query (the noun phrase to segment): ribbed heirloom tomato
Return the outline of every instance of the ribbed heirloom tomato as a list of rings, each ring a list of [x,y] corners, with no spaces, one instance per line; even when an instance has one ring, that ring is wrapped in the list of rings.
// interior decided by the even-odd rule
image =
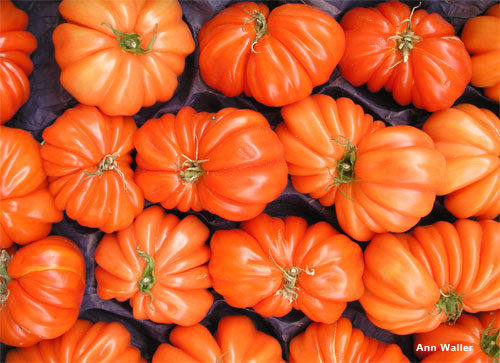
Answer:
[[[281,346],[275,338],[257,330],[251,319],[245,316],[226,316],[220,320],[217,330],[213,337],[207,328],[200,324],[187,327],[175,327],[169,335],[170,344],[163,344],[159,346],[152,359],[152,363],[163,363],[228,362],[250,362],[283,363]]]
[[[301,4],[284,4],[273,9],[270,13],[267,5],[250,2],[239,2],[223,10],[201,28],[198,37],[200,48],[200,70],[202,78],[209,86],[218,90],[230,97],[237,96],[243,92],[263,104],[270,106],[282,106],[299,100],[311,94],[312,88],[326,82],[343,54],[345,42],[343,30],[333,17],[324,11],[309,5]]]
[[[47,178],[40,156],[40,146],[28,131],[0,126],[0,248],[9,248],[13,243],[24,244],[43,238],[49,234],[53,222],[59,222],[63,217],[62,212],[57,209],[54,200],[47,187]]]
[[[361,330],[353,328],[351,322],[347,319],[343,317],[333,324],[315,323],[310,324],[305,331],[292,339],[290,343],[290,355],[289,359],[290,363],[333,362],[354,362],[377,363],[382,362],[399,363],[409,362],[408,358],[403,354],[400,347],[395,344],[386,344],[375,339],[365,336]]]
[[[100,110],[109,115],[134,115],[144,106],[150,106],[159,101],[167,101],[172,97],[178,83],[177,78],[184,70],[186,56],[194,51],[195,45],[188,26],[182,19],[182,10],[177,0],[132,0],[95,1],[77,0],[67,0],[60,2],[59,11],[68,22],[57,26],[53,34],[56,60],[61,69],[61,85],[82,104],[98,106]]]
[[[154,203],[160,203],[167,209],[176,208],[184,212],[190,210],[199,211],[203,209],[226,219],[239,221],[253,218],[263,211],[267,204],[279,196],[287,184],[287,168],[284,156],[283,146],[265,118],[255,111],[226,108],[216,113],[202,112],[198,113],[190,107],[183,107],[176,116],[167,114],[158,119],[150,119],[138,131],[134,139],[137,155],[136,181],[143,192],[146,199]]]
[[[1,249],[0,263],[0,342],[12,346],[30,346],[42,340],[56,338],[70,329],[77,320],[85,288],[85,262],[82,252],[73,242],[66,238],[57,236],[51,236],[29,244],[16,251],[13,255]]]
[[[290,216],[283,219],[270,217],[265,213],[253,219],[242,223],[239,229],[215,231],[210,243],[212,254],[209,265],[209,270],[215,291],[222,295],[228,304],[240,308],[253,307],[259,314],[265,317],[275,316],[280,317],[290,312],[293,308],[301,311],[314,321],[333,323],[338,319],[346,307],[348,301],[357,300],[363,293],[364,289],[361,278],[363,271],[363,261],[361,248],[347,237],[339,233],[326,222],[319,222],[309,227],[303,218]]]
[[[56,362],[60,363],[87,362],[114,363],[119,362],[135,363],[146,362],[142,358],[139,349],[130,344],[131,336],[127,329],[120,322],[98,322],[93,325],[90,321],[82,320],[78,320],[69,331],[61,336],[51,340],[45,340],[32,347],[11,350],[7,353],[6,362],[13,363],[17,362],[24,363]]]
[[[2,0],[0,8],[0,125],[9,120],[28,99],[30,87],[28,77],[31,73],[33,69],[33,64],[29,56],[37,48],[37,40],[33,35],[25,30],[28,23],[28,16],[21,10],[16,8],[10,0]]]
[[[372,240],[365,251],[365,271],[363,277],[365,292],[360,301],[369,319],[376,325],[397,334],[406,334],[430,332],[444,322],[453,324],[463,311],[474,313],[500,309],[500,223],[492,220],[475,221],[463,219],[452,224],[445,222],[438,222],[429,226],[417,227],[409,234],[379,234]]]
[[[339,65],[342,76],[355,86],[360,86],[366,83],[370,91],[377,92],[383,87],[392,94],[396,102],[402,105],[412,104],[418,108],[423,108],[431,112],[450,107],[461,96],[471,79],[472,71],[471,59],[461,40],[455,34],[454,27],[436,13],[429,14],[423,9],[410,9],[407,5],[397,1],[389,1],[378,5],[374,8],[355,8],[347,12],[341,20],[346,39],[346,48]]]
[[[294,104],[283,107],[281,111],[284,122],[277,127],[276,131],[285,148],[285,154],[294,189],[302,193],[308,193],[326,207],[335,204],[337,218],[342,229],[350,236],[360,241],[368,241],[375,233],[392,232],[405,232],[416,224],[432,210],[437,191],[443,183],[445,162],[444,157],[435,149],[432,139],[419,129],[409,126],[386,126],[380,121],[373,121],[372,117],[364,113],[362,108],[347,98],[334,99],[325,95],[314,95]]]

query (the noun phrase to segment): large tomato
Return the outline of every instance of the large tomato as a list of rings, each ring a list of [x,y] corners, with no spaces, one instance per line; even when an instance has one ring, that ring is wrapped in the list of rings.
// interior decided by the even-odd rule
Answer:
[[[0,261],[0,342],[12,346],[29,346],[45,339],[52,339],[59,336],[69,330],[77,320],[85,288],[85,260],[79,248],[71,241],[66,238],[57,236],[50,236],[44,239],[31,243],[18,250],[12,258],[6,250],[1,250]]]
[[[200,48],[200,69],[203,80],[210,86],[231,97],[244,93],[261,103],[270,106],[282,106],[299,100],[311,94],[313,87],[325,83],[338,63],[344,51],[345,40],[342,29],[332,16],[325,12],[309,5],[299,4],[286,4],[277,7],[270,12],[266,5],[249,2],[241,2],[224,9],[200,29],[198,37]]]
[[[381,121],[374,121],[370,115],[365,114],[360,106],[345,98],[335,100],[325,95],[314,95],[294,104],[283,107],[281,111],[285,123],[278,126],[276,131],[285,148],[285,153],[293,185],[298,192],[309,194],[325,206],[335,205],[337,217],[340,225],[347,234],[360,241],[369,240],[375,233],[407,231],[432,210],[437,190],[443,182],[445,162],[444,157],[435,149],[432,139],[422,131],[410,126],[395,126],[385,127]]]
[[[209,269],[214,289],[221,294],[229,305],[241,308],[252,307],[261,315],[267,317],[273,316],[280,317],[290,312],[293,308],[301,311],[314,321],[329,323],[335,322],[344,310],[348,301],[357,300],[363,293],[364,288],[361,278],[363,271],[363,260],[361,248],[347,237],[339,233],[326,222],[319,222],[309,227],[304,219],[300,217],[273,218],[264,213],[253,219],[242,223],[240,229],[215,231],[210,243],[212,253]]]
[[[46,128],[42,134],[44,141],[41,150],[43,165],[49,177],[50,191],[54,195],[57,208],[65,210],[68,216],[84,226],[100,229],[108,233],[127,227],[142,210],[144,201],[141,191],[134,181],[134,173],[130,166],[132,158],[129,154],[133,149],[133,137],[137,127],[132,117],[110,116],[102,114],[96,107],[78,105],[61,115],[53,125]]]
[[[438,195],[445,195],[445,206],[458,218],[478,217],[482,219],[495,219],[500,213],[500,118],[488,109],[481,109],[469,104],[462,104],[451,108],[435,113],[423,124],[423,130],[434,140],[436,148],[446,157],[445,182],[438,192]]]
[[[78,101],[84,104],[97,106],[107,115],[132,115],[138,112],[142,106],[151,106],[156,102],[169,100],[177,87],[177,77],[184,71],[185,57],[194,51],[195,45],[188,26],[182,20],[182,10],[177,0],[132,0],[97,1],[89,0],[64,0],[59,7],[60,14],[68,21],[56,28],[53,34],[56,60],[61,69],[61,83]]]
[[[170,344],[160,344],[152,359],[152,363],[180,363],[213,362],[250,362],[283,363],[281,346],[275,338],[257,330],[251,320],[245,316],[226,316],[220,320],[214,337],[207,328],[200,324],[187,327],[175,327],[169,335]]]
[[[255,111],[226,108],[214,114],[205,112],[197,113],[190,107],[184,107],[177,115],[167,114],[160,118],[147,121],[137,132],[134,141],[137,152],[137,160],[136,180],[146,199],[154,203],[160,202],[167,209],[177,208],[184,212],[190,209],[197,211],[204,209],[225,219],[239,221],[253,218],[263,211],[267,204],[279,196],[287,184],[287,168],[284,156],[283,146],[265,118]]]
[[[500,309],[500,223],[492,220],[476,221],[463,219],[456,221],[454,225],[447,222],[438,222],[432,225],[415,228],[411,234],[382,234],[375,237],[365,251],[365,271],[363,277],[366,290],[360,301],[370,320],[376,325],[397,334],[408,334],[431,331],[445,321],[451,324],[458,318],[463,310],[471,313]]]
[[[471,362],[492,363],[497,362],[500,357],[500,310],[492,312],[484,312],[476,316],[465,314],[462,315],[455,325],[442,325],[430,332],[415,335],[414,344],[416,354],[423,362],[430,363],[464,363]]]
[[[488,9],[485,15],[472,18],[467,21],[462,32],[461,38],[464,43],[466,48],[472,55],[472,75],[471,84],[477,87],[485,88],[484,93],[490,98],[500,103],[500,4],[497,4]]]
[[[412,102],[416,108],[423,108],[432,112],[452,106],[456,99],[461,96],[471,79],[472,71],[471,59],[460,38],[456,37],[453,26],[436,13],[429,14],[424,10],[411,10],[407,5],[397,1],[391,1],[379,4],[376,8],[356,8],[347,12],[341,20],[346,39],[346,50],[339,64],[342,76],[355,86],[360,86],[366,83],[370,91],[377,92],[383,87],[392,94],[396,102],[404,106]]]
[[[24,31],[28,23],[28,17],[23,11],[18,9],[12,4],[10,0],[2,0],[0,8],[0,125],[9,120],[28,99],[30,90],[28,78],[33,69],[33,64],[29,56],[37,48],[37,40],[31,33]]]
[[[409,362],[408,358],[403,354],[399,346],[395,344],[386,344],[372,338],[365,336],[361,330],[357,329],[353,329],[351,322],[347,319],[342,317],[333,324],[315,323],[310,324],[305,331],[291,340],[290,345],[290,354],[289,359],[290,363],[333,362],[361,362],[370,363],[389,362],[393,363],[402,362]]]
[[[146,362],[141,357],[140,350],[130,344],[131,336],[127,329],[120,322],[98,322],[94,324],[85,320],[78,320],[69,331],[57,338],[50,340],[45,340],[32,347],[11,350],[7,353],[6,362],[12,363],[16,362],[23,363],[56,362],[60,363],[91,362],[109,363],[122,362],[132,363],[137,362]]]
[[[213,302],[213,295],[207,290],[211,285],[207,263],[210,257],[210,249],[205,243],[209,235],[209,230],[198,218],[192,215],[180,220],[174,215],[166,214],[160,206],[153,206],[143,211],[129,227],[114,234],[106,234],[95,251],[97,290],[99,297],[103,299],[115,298],[119,301],[129,300],[133,310],[133,314],[136,319],[149,319],[156,322],[166,324],[191,325],[199,322],[205,317]]]
[[[18,129],[0,126],[0,248],[9,248],[13,243],[24,244],[43,238],[49,234],[53,222],[58,222],[63,218],[63,214],[57,209],[54,200],[47,187],[47,177],[42,165],[42,161],[40,157],[40,146],[28,132]]]

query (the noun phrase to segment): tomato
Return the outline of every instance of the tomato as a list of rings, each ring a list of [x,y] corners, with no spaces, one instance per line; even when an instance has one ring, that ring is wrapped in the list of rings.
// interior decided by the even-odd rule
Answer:
[[[59,222],[63,217],[62,213],[57,209],[54,200],[47,187],[47,177],[42,165],[42,161],[40,157],[40,146],[28,131],[0,126],[0,248],[9,248],[13,243],[24,244],[43,238],[49,234],[53,222]]]
[[[0,125],[12,118],[17,111],[28,99],[30,87],[28,77],[31,73],[33,69],[33,64],[30,58],[30,54],[37,48],[37,40],[32,34],[26,31],[28,20],[26,13],[14,6],[10,0],[2,0],[0,10]]]
[[[395,344],[386,344],[372,338],[365,336],[361,330],[353,328],[351,322],[347,319],[343,317],[331,324],[317,323],[310,324],[304,332],[293,338],[290,342],[290,355],[289,359],[290,363],[329,362],[389,362],[393,363],[398,362],[409,362],[408,358],[403,354],[399,346]]]
[[[346,39],[346,50],[339,64],[342,76],[356,87],[366,83],[370,92],[377,92],[383,87],[392,94],[396,102],[402,105],[412,104],[416,107],[432,112],[450,107],[463,93],[471,79],[472,71],[471,59],[461,40],[455,35],[454,28],[437,13],[428,14],[425,10],[410,9],[407,5],[397,1],[389,1],[378,5],[374,8],[355,8],[347,12],[341,20]]]
[[[260,114],[251,110],[241,110],[234,108],[226,108],[214,114],[205,112],[197,113],[190,107],[183,107],[177,115],[167,114],[158,119],[151,119],[140,128],[135,137],[134,142],[137,152],[136,182],[140,187],[146,199],[154,203],[160,203],[167,209],[176,208],[183,212],[190,210],[199,211],[203,209],[228,220],[239,221],[253,218],[263,211],[267,204],[279,196],[287,184],[287,170],[283,147],[275,133],[271,129],[267,120]]]
[[[345,41],[342,29],[331,15],[313,6],[302,4],[287,4],[276,7],[270,13],[266,5],[249,2],[241,2],[224,9],[202,27],[198,36],[200,51],[199,61],[201,76],[208,86],[220,91],[225,95],[231,97],[237,96],[243,92],[263,104],[270,106],[282,106],[299,100],[311,94],[313,88],[327,81],[340,59],[344,51]]]
[[[64,112],[53,124],[45,129],[42,135],[44,142],[40,151],[44,167],[49,177],[50,191],[54,196],[57,208],[65,210],[68,216],[84,226],[100,229],[108,233],[127,227],[142,210],[144,201],[141,191],[134,181],[134,173],[130,166],[132,158],[129,154],[133,149],[133,137],[137,127],[132,117],[114,117],[103,114],[95,107],[78,105]]]
[[[73,242],[66,238],[58,236],[51,236],[29,244],[20,249],[11,257],[5,250],[1,250],[0,261],[0,342],[12,346],[30,346],[42,340],[56,338],[70,329],[77,320],[85,288],[85,260],[79,248]]]
[[[245,316],[226,316],[220,320],[217,331],[213,337],[206,327],[200,324],[187,327],[178,326],[171,331],[169,339],[171,344],[161,344],[153,356],[152,363],[213,362],[283,362],[281,346],[275,338],[257,330],[251,320]]]
[[[361,278],[363,271],[363,260],[361,248],[344,235],[340,234],[326,222],[319,222],[309,227],[303,218],[291,216],[281,219],[262,214],[253,219],[242,223],[239,229],[215,231],[210,243],[212,253],[209,269],[215,291],[222,295],[229,305],[240,308],[253,307],[256,312],[265,317],[275,316],[280,317],[290,312],[293,308],[301,311],[314,321],[329,323],[335,322],[344,310],[348,301],[357,300],[363,293],[363,284]]]
[[[500,213],[500,119],[492,112],[486,109],[481,109],[469,104],[461,104],[449,109],[435,113],[423,124],[423,130],[434,140],[436,147],[446,158],[445,181],[437,195],[445,195],[445,207],[459,218],[478,217],[482,219],[495,219]]]
[[[414,342],[415,350],[416,355],[424,362],[433,362],[437,363],[450,362],[456,363],[463,362],[496,362],[500,356],[500,343],[499,339],[500,317],[500,310],[482,313],[477,316],[463,314],[454,326],[442,325],[430,332],[421,334],[416,334]],[[436,349],[431,352],[430,349]]]
[[[284,121],[276,131],[285,148],[285,154],[294,188],[301,193],[308,193],[326,207],[335,204],[337,218],[342,229],[350,236],[360,241],[368,241],[375,233],[392,232],[404,232],[416,225],[421,218],[432,211],[437,190],[443,182],[445,163],[444,157],[435,149],[432,139],[422,131],[410,126],[395,126],[385,127],[381,121],[373,121],[372,117],[364,113],[362,108],[346,98],[334,99],[325,95],[314,95],[294,104],[283,107],[281,111]]]
[[[161,207],[153,206],[144,210],[129,227],[114,234],[106,234],[95,251],[97,290],[98,296],[103,299],[115,298],[119,301],[129,300],[133,310],[133,316],[137,319],[149,319],[155,322],[165,324],[191,325],[199,322],[205,317],[213,302],[213,295],[207,290],[211,285],[207,264],[210,257],[210,248],[204,244],[209,235],[209,230],[198,218],[192,215],[180,220],[174,215],[165,213]]]
[[[177,78],[184,70],[186,56],[194,51],[195,45],[188,26],[182,20],[182,10],[177,0],[147,1],[140,0],[86,1],[64,0],[59,7],[59,11],[68,22],[56,27],[53,34],[56,60],[61,69],[61,83],[66,90],[81,103],[96,106],[107,115],[134,115],[144,106],[150,106],[159,101],[164,102],[172,97],[178,83]]]
[[[464,43],[466,48],[472,55],[472,75],[471,84],[477,87],[484,88],[486,96],[500,103],[500,4],[497,4],[488,9],[485,15],[472,18],[467,21],[462,32],[461,38]]]
[[[500,223],[492,220],[476,221],[461,219],[452,224],[445,222],[438,222],[429,226],[416,227],[410,234],[378,234],[370,243],[365,251],[365,271],[363,277],[365,292],[360,301],[369,319],[376,325],[397,334],[408,334],[432,331],[443,322],[454,323],[463,310],[471,313],[500,309],[500,292],[498,288],[500,281]]]
[[[6,362],[32,363],[47,362],[59,362],[63,363],[80,362],[146,362],[141,357],[139,349],[130,344],[131,336],[127,329],[120,322],[98,322],[94,324],[85,320],[78,320],[69,331],[57,338],[50,340],[45,340],[32,347],[11,350],[7,353]]]

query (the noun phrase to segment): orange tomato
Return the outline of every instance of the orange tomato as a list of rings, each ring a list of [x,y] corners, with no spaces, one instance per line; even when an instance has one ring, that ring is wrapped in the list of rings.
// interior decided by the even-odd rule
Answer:
[[[56,338],[70,329],[77,320],[85,288],[85,262],[83,254],[75,244],[67,238],[56,236],[50,236],[44,239],[31,243],[21,248],[11,257],[5,250],[1,250],[0,261],[0,342],[12,346],[30,346],[42,340]]]
[[[178,83],[177,78],[184,70],[185,57],[194,51],[195,45],[188,26],[182,19],[182,10],[177,0],[139,0],[129,1],[125,0],[103,1],[66,0],[61,2],[59,10],[67,22],[56,27],[53,34],[56,60],[61,69],[61,83],[65,89],[81,103],[96,106],[107,115],[134,115],[144,106],[150,106],[159,101],[167,101],[172,97]]]
[[[169,339],[171,344],[160,344],[152,359],[152,363],[173,363],[218,362],[250,362],[283,363],[281,346],[276,339],[256,329],[250,318],[243,316],[226,316],[220,320],[217,331],[214,338],[207,328],[199,324],[187,327],[177,327],[172,330]]]
[[[119,301],[129,300],[133,310],[133,314],[136,319],[149,319],[155,322],[165,324],[191,325],[200,322],[206,315],[213,303],[213,295],[207,290],[211,285],[207,264],[210,257],[210,248],[204,244],[209,235],[209,230],[198,218],[192,215],[180,220],[176,216],[165,213],[161,207],[154,206],[144,210],[129,227],[114,234],[106,234],[95,251],[97,290],[99,297],[103,299],[115,298]]]
[[[445,181],[442,187],[438,191],[438,195],[445,195],[445,207],[458,218],[477,217],[481,219],[495,219],[500,213],[500,119],[492,112],[486,109],[481,109],[469,104],[461,104],[449,109],[434,113],[425,123],[422,129],[434,140],[436,147],[446,158]]]
[[[27,27],[28,22],[28,18],[25,12],[15,7],[10,0],[2,0],[0,10],[0,125],[12,118],[17,111],[28,99],[30,87],[28,77],[31,73],[33,69],[33,64],[30,58],[30,54],[37,48],[37,40],[31,33],[24,31]]]
[[[42,161],[40,157],[40,146],[28,131],[0,126],[0,248],[9,248],[13,243],[24,244],[43,238],[49,234],[53,222],[62,221],[63,215],[56,207],[54,200],[47,187],[47,177],[42,165]]]
[[[337,218],[342,229],[350,236],[360,241],[368,241],[375,233],[392,232],[404,232],[416,225],[421,218],[432,211],[437,191],[443,183],[445,163],[444,157],[435,148],[432,139],[419,129],[409,126],[395,126],[385,127],[381,121],[373,121],[372,117],[364,113],[362,108],[347,98],[334,99],[325,95],[314,95],[294,104],[283,107],[281,113],[285,122],[277,127],[276,132],[284,146],[286,159],[294,188],[300,193],[308,193],[326,207],[335,204]]]
[[[462,32],[461,38],[464,43],[466,48],[472,55],[472,75],[471,84],[477,87],[485,88],[484,91],[487,97],[500,102],[500,4],[496,4],[488,9],[484,15],[472,18],[467,21]]]
[[[365,271],[363,277],[365,292],[360,301],[369,319],[376,325],[397,334],[407,334],[428,332],[436,328],[444,321],[453,324],[463,311],[474,313],[499,309],[500,303],[500,223],[492,220],[476,221],[463,219],[456,221],[453,225],[447,222],[438,222],[429,226],[417,227],[409,234],[382,234],[375,237],[365,250]]]
[[[108,233],[127,227],[143,209],[144,200],[141,191],[134,181],[134,173],[130,166],[132,158],[129,154],[133,149],[133,137],[137,127],[132,117],[114,117],[103,114],[95,107],[78,105],[64,112],[53,124],[45,129],[42,134],[44,141],[40,151],[44,167],[49,177],[49,190],[54,195],[57,208],[65,210],[68,216],[84,226],[100,229]]]
[[[212,254],[209,264],[209,269],[215,291],[222,295],[229,305],[240,308],[252,307],[261,315],[265,317],[275,316],[280,317],[290,312],[293,308],[301,311],[314,321],[333,323],[339,318],[349,301],[357,300],[363,293],[364,289],[361,278],[363,271],[363,261],[361,248],[347,237],[339,233],[326,222],[319,222],[309,227],[302,217],[287,217],[283,220],[262,214],[253,219],[242,223],[240,229],[215,231],[210,243]]]

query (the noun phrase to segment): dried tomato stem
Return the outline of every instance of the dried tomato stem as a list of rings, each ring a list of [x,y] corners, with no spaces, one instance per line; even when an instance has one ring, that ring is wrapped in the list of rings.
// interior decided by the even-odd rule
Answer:
[[[488,327],[484,330],[481,336],[480,345],[482,350],[489,356],[493,358],[493,362],[497,363],[500,358],[500,347],[499,343],[500,329],[496,329],[492,326],[494,319],[490,323]],[[496,330],[496,333],[491,331]]]
[[[338,135],[342,138],[346,140],[346,143],[342,142],[334,138],[332,140],[346,147],[345,153],[342,158],[337,161],[336,170],[336,176],[332,174],[331,170],[327,170],[333,179],[333,183],[328,185],[325,190],[327,190],[333,186],[337,187],[338,189],[346,198],[351,199],[341,190],[340,185],[349,183],[353,181],[356,181],[354,172],[354,168],[356,159],[356,153],[357,147],[351,143],[349,139],[341,135]]]
[[[283,286],[280,290],[276,291],[275,295],[279,295],[281,294],[284,299],[288,299],[290,303],[291,302],[296,300],[298,296],[297,290],[300,289],[295,285],[297,284],[299,275],[303,272],[311,276],[315,274],[315,269],[308,270],[310,269],[306,266],[305,270],[299,267],[293,266],[287,269],[285,269],[278,265],[269,251],[269,256],[271,260],[281,271],[283,275]]]
[[[8,299],[10,292],[8,288],[8,285],[12,279],[8,274],[8,265],[11,258],[7,251],[8,250],[1,250],[0,255],[0,311],[4,308]]]
[[[450,325],[456,324],[455,323],[462,313],[463,311],[463,303],[461,298],[465,295],[457,294],[455,289],[452,285],[448,285],[444,287],[449,291],[445,294],[442,289],[440,290],[441,296],[439,300],[435,305],[437,309],[437,313],[432,313],[432,315],[438,315],[444,312],[445,316],[448,319],[444,322]]]
[[[146,265],[143,272],[143,276],[139,279],[138,284],[138,288],[140,292],[144,295],[150,295],[151,299],[149,306],[152,311],[153,309],[152,304],[154,297],[150,290],[151,290],[154,285],[156,281],[156,276],[155,278],[154,270],[155,262],[153,258],[144,252],[139,249],[139,247],[136,247],[136,252],[137,250],[138,255],[144,259],[146,263]]]
[[[260,38],[261,38],[267,33],[268,27],[266,19],[263,13],[255,12],[251,13],[246,10],[244,6],[242,6],[243,10],[249,15],[251,16],[251,19],[246,19],[242,27],[244,31],[246,23],[250,22],[255,21],[254,28],[256,35],[256,37],[252,39],[251,50],[254,53],[259,53],[254,48]]]
[[[179,170],[179,177],[184,185],[195,183],[200,177],[204,175],[205,171],[202,164],[210,160],[206,159],[198,160],[198,140],[199,139],[195,138],[195,158],[194,160],[183,154],[179,155],[178,158],[182,157],[186,160],[176,168]]]
[[[140,35],[136,33],[125,33],[121,32],[114,28],[109,24],[104,22],[100,24],[106,26],[112,30],[116,37],[121,49],[128,52],[139,55],[144,55],[150,53],[152,49],[157,36],[158,28],[158,24],[156,24],[154,33],[152,38],[147,47],[148,48],[143,49],[140,45],[141,44]]]
[[[109,170],[113,170],[117,172],[121,178],[123,182],[124,187],[126,190],[125,177],[123,173],[120,169],[116,161],[116,159],[119,155],[115,153],[112,154],[104,155],[104,157],[97,166],[97,170],[93,172],[86,170],[82,171],[88,176],[82,180],[81,183],[86,180],[97,176],[101,177],[104,172]]]

